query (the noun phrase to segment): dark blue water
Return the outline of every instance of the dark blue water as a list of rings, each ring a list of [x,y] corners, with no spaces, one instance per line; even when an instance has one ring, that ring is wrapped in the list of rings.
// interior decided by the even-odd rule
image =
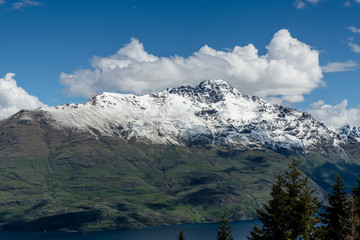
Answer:
[[[182,225],[159,227],[140,229],[117,231],[108,231],[100,232],[80,233],[58,232],[0,232],[0,240],[74,240],[168,240],[177,239],[177,236],[180,230],[183,230],[185,239],[188,240],[216,240],[216,230],[220,224],[185,224],[187,225]],[[241,240],[245,239],[249,232],[256,223],[259,224],[259,221],[242,221],[232,223],[232,233],[235,240]]]

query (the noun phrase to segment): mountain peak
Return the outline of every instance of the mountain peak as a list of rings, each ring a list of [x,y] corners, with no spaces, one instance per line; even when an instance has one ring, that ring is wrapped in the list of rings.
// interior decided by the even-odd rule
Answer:
[[[221,79],[218,79],[214,80],[206,80],[201,82],[200,84],[195,87],[198,88],[208,88],[212,89],[217,88],[225,90],[232,90],[233,88],[228,82]]]
[[[209,80],[203,81],[198,85],[194,88],[195,92],[205,100],[211,102],[216,103],[214,102],[224,101],[226,96],[228,93],[233,91],[233,87],[227,82],[219,79],[217,80]]]
[[[159,144],[186,145],[198,144],[203,145],[218,145],[242,147],[265,147],[273,149],[305,150],[329,143],[336,144],[335,134],[310,116],[295,110],[271,104],[257,98],[244,95],[234,88],[226,81],[220,79],[203,81],[196,86],[184,86],[168,89],[157,93],[140,96],[128,94],[109,93],[105,92],[97,95],[84,104],[43,108],[39,110],[46,114],[50,124],[58,129],[67,129],[90,133],[94,136],[102,135],[122,138],[129,141],[136,141]]]
[[[218,78],[217,80],[207,80],[203,81],[194,87],[188,86],[183,86],[166,90],[171,94],[176,94],[181,96],[185,96],[199,102],[215,103],[217,102],[224,101],[227,94],[231,93],[239,96],[243,95],[235,89],[227,82]]]
[[[340,128],[339,127],[336,131],[340,134],[345,135],[349,137],[352,137],[360,141],[360,126],[358,127],[351,127],[350,125],[346,124]]]
[[[136,96],[132,94],[131,94],[109,93],[111,92],[103,92],[96,95],[90,99],[84,104],[89,105],[100,106],[104,107],[106,105],[116,105],[116,102],[121,101],[121,99],[126,98],[133,98]]]

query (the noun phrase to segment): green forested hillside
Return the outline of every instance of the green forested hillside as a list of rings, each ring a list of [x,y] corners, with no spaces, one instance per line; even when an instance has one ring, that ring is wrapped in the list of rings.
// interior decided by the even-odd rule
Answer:
[[[3,130],[0,136],[0,221],[3,229],[48,230],[60,229],[71,230],[93,230],[135,228],[151,226],[197,222],[215,222],[226,209],[231,220],[251,219],[256,217],[255,209],[260,207],[270,198],[269,193],[272,184],[278,174],[286,169],[292,158],[298,159],[302,170],[308,175],[319,190],[328,190],[337,172],[345,178],[349,184],[360,171],[356,156],[348,163],[329,158],[321,154],[309,153],[303,155],[283,154],[264,149],[235,149],[219,147],[156,145],[124,141],[120,138],[106,137],[94,137],[75,132],[57,132],[39,123],[14,127],[11,122],[3,122],[1,126]]]

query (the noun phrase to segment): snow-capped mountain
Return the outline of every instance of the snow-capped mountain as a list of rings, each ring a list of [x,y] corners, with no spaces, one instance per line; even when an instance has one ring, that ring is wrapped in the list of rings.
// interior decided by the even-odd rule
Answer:
[[[293,109],[272,104],[258,98],[244,95],[223,80],[203,81],[196,87],[186,86],[168,89],[157,93],[138,96],[127,94],[102,93],[82,104],[70,104],[22,111],[0,122],[0,155],[1,181],[0,192],[3,196],[0,211],[7,213],[0,224],[11,230],[28,229],[34,230],[57,229],[73,229],[74,225],[81,227],[93,226],[92,221],[101,222],[101,230],[107,229],[152,226],[156,224],[179,224],[199,221],[212,222],[219,218],[214,209],[230,211],[233,221],[255,218],[255,209],[267,201],[272,182],[280,172],[285,171],[293,156],[301,161],[301,168],[320,192],[329,189],[335,176],[340,173],[348,180],[355,179],[360,171],[360,144],[355,129],[346,128],[340,133],[331,130],[308,114]]]
[[[341,127],[342,128],[337,129],[337,131],[339,134],[349,136],[354,138],[358,141],[360,142],[360,126],[358,127],[351,127],[347,124]]]
[[[271,149],[286,149],[300,151],[304,151],[328,145],[339,147],[340,139],[335,133],[306,113],[289,108],[272,104],[256,97],[244,95],[222,80],[210,80],[202,82],[195,87],[186,86],[167,89],[157,93],[140,96],[129,94],[103,93],[94,97],[83,104],[70,104],[52,107],[46,107],[31,111],[22,111],[20,118],[26,121],[38,118],[55,128],[89,133],[95,137],[102,136],[110,136],[122,138],[129,141],[139,141],[147,143],[160,144],[189,145],[197,144],[210,145],[221,145],[251,148],[264,146]]]

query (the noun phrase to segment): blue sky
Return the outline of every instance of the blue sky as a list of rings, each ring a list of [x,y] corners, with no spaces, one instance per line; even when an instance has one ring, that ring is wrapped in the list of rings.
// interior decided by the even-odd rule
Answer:
[[[345,123],[360,125],[360,0],[295,0],[189,1],[85,0],[0,0],[0,117],[4,118],[20,109],[45,105],[57,105],[71,102],[82,103],[94,93],[105,91],[130,92],[141,94],[172,86],[197,83],[203,78],[224,78],[245,94],[254,94],[274,102],[309,111],[333,129]],[[273,62],[277,67],[271,68]],[[238,51],[233,50],[238,45]]]

